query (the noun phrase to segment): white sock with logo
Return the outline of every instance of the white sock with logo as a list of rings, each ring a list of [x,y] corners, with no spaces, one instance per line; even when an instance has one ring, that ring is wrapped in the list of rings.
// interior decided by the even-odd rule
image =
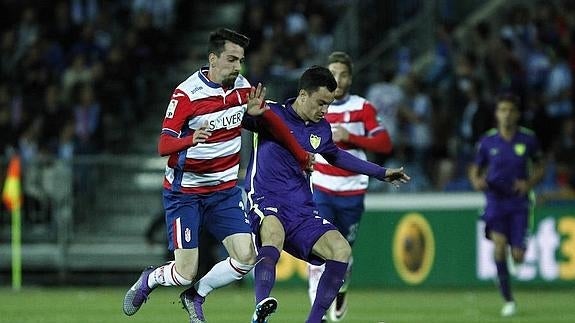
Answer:
[[[214,265],[210,271],[197,282],[194,286],[198,294],[204,297],[209,294],[213,290],[222,287],[242,278],[255,266],[251,265],[242,264],[232,258],[228,257],[228,258]]]
[[[171,261],[163,265],[158,267],[149,275],[147,284],[150,288],[154,288],[159,285],[166,286],[181,286],[189,285],[193,282],[186,279],[179,274],[176,270],[175,261]]]

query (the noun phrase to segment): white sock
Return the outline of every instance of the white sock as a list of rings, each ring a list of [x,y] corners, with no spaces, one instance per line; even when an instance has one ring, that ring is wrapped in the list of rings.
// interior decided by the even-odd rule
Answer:
[[[308,289],[308,293],[311,304],[313,305],[316,295],[319,281],[325,269],[325,264],[320,265],[320,266],[308,264],[308,281],[309,285]]]
[[[210,271],[197,282],[194,286],[199,295],[205,297],[213,290],[222,287],[242,278],[255,266],[251,265],[242,264],[232,258],[228,257],[228,258],[214,265]]]
[[[154,288],[159,285],[166,286],[182,286],[189,285],[193,282],[186,279],[179,274],[176,270],[175,261],[172,261],[158,267],[149,275],[148,280],[148,285],[150,288]]]
[[[347,292],[351,279],[352,268],[353,262],[353,256],[350,256],[347,269],[344,280],[344,283],[338,292],[343,293]]]

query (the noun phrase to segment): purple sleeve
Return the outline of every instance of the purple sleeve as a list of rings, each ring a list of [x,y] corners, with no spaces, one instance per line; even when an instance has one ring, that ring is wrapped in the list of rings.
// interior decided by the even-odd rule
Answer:
[[[474,164],[480,168],[485,167],[488,161],[487,159],[487,155],[485,153],[486,149],[485,148],[485,143],[483,139],[476,144],[476,152],[474,160]]]
[[[332,153],[322,154],[323,157],[331,164],[335,166],[355,173],[364,174],[378,179],[379,180],[384,180],[386,168],[370,162],[360,159],[345,151],[338,148]]]

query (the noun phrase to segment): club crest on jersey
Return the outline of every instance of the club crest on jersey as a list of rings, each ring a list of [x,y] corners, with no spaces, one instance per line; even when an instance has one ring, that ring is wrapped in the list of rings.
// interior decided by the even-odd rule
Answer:
[[[318,135],[311,134],[309,138],[311,146],[315,149],[317,149],[319,146],[321,142],[321,137],[317,136]]]
[[[526,149],[526,145],[522,143],[518,143],[514,145],[514,150],[516,154],[516,155],[521,156],[525,153]]]

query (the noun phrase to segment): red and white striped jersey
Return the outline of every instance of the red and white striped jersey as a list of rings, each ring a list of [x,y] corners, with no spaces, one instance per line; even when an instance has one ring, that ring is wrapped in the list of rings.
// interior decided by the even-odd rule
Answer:
[[[250,84],[243,76],[239,75],[236,80],[233,88],[223,89],[221,85],[210,81],[207,77],[207,68],[202,68],[183,82],[175,89],[168,105],[161,133],[176,137],[191,136],[195,130],[206,124],[212,133],[205,143],[200,143],[181,152],[170,155],[165,172],[164,187],[188,193],[208,193],[233,187],[237,183],[240,159],[241,133],[241,124],[244,113],[247,108],[247,97],[250,90]]]
[[[324,118],[330,123],[333,131],[338,126],[342,126],[351,134],[359,136],[365,136],[372,135],[384,129],[377,120],[377,114],[373,105],[364,98],[356,95],[349,95],[345,99],[333,102],[329,107],[328,112]],[[351,172],[331,165],[320,155],[316,153],[316,161],[312,178],[314,188],[336,195],[356,195],[365,193],[368,186],[368,176]],[[342,142],[336,142],[337,146],[342,149],[363,160],[367,159],[364,150]]]

